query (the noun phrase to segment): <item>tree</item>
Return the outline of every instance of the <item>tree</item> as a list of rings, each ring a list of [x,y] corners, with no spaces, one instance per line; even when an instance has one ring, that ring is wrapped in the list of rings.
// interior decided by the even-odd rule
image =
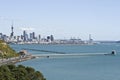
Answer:
[[[38,71],[34,71],[36,70],[31,67],[26,67],[22,65],[14,66],[16,65],[3,65],[1,66],[0,67],[0,80],[46,80],[42,74],[42,73]]]
[[[1,67],[0,65],[0,80],[15,80],[12,76],[11,72],[10,74],[10,70],[6,65],[2,65]]]

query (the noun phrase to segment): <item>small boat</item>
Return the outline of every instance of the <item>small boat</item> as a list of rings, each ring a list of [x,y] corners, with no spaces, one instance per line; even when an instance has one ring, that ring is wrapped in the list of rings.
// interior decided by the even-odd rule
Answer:
[[[113,51],[109,54],[103,54],[106,55],[116,55],[116,51],[115,50],[111,50]]]
[[[116,55],[116,51],[114,50],[112,50],[111,55]]]

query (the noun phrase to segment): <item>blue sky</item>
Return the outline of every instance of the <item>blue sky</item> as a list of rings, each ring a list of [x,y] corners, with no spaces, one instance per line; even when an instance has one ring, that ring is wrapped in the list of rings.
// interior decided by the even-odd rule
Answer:
[[[8,35],[9,35],[11,30],[10,29],[13,20],[14,24],[14,31],[16,35],[18,35],[22,34],[22,32],[21,28],[35,28],[32,30],[27,32],[29,32],[35,31],[36,33],[37,34],[41,34],[42,37],[53,34],[57,39],[61,39],[74,37],[83,39],[84,40],[88,39],[88,35],[91,34],[94,40],[120,40],[120,4],[120,0],[0,0],[0,32],[5,33]]]

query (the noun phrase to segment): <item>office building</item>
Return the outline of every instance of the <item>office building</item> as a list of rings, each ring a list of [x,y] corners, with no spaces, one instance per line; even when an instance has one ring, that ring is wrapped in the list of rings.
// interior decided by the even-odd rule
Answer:
[[[52,34],[50,37],[51,41],[54,41],[54,38]]]
[[[23,34],[23,41],[28,41],[28,35],[26,31],[24,29]]]

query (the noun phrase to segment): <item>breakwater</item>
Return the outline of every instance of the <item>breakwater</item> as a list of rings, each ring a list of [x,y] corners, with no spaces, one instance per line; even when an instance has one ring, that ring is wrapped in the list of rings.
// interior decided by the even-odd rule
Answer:
[[[70,54],[41,54],[31,55],[35,58],[42,57],[48,57],[46,58],[53,57],[64,57],[77,56],[105,56],[110,55],[114,55],[116,54],[108,53],[72,53]]]

